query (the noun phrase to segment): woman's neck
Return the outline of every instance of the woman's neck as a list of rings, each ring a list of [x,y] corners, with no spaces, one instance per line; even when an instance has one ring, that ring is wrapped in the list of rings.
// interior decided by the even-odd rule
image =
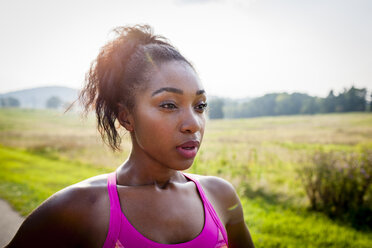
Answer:
[[[180,171],[168,168],[156,161],[155,161],[144,154],[140,154],[133,149],[127,161],[124,162],[117,170],[118,185],[135,186],[154,185],[162,189],[166,187],[171,183],[180,183],[187,182],[187,180]]]

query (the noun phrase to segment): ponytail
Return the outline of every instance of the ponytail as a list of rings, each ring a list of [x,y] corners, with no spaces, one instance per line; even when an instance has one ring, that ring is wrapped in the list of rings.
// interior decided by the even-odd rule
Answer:
[[[97,127],[104,142],[108,144],[113,150],[120,150],[121,138],[116,127],[116,121],[118,117],[119,109],[119,104],[122,104],[131,110],[134,106],[134,96],[139,87],[145,87],[144,83],[149,79],[145,77],[146,72],[151,64],[174,60],[183,61],[192,66],[164,37],[155,35],[149,25],[137,25],[132,26],[119,27],[114,30],[116,37],[112,40],[102,47],[97,57],[91,64],[90,68],[85,77],[85,84],[79,95],[79,99],[83,106],[86,115],[91,109],[95,111],[97,119]]]

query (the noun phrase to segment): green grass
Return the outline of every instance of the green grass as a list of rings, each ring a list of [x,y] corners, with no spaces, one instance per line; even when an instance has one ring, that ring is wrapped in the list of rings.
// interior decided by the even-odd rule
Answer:
[[[244,208],[246,212],[245,215],[253,237],[256,247],[370,247],[372,237],[371,233],[358,232],[350,227],[332,221],[320,213],[311,213],[304,210],[287,208],[273,205],[268,203],[261,198],[257,198],[253,200],[243,199]]]
[[[334,150],[346,152],[358,151],[362,147],[372,148],[372,114],[360,113],[322,115],[270,117],[236,120],[209,120],[202,147],[190,171],[196,173],[220,176],[232,182],[241,198],[248,226],[257,247],[369,247],[372,242],[372,231],[356,231],[347,223],[332,220],[320,213],[308,211],[308,201],[295,170],[301,167],[307,154],[319,149],[330,151]],[[84,122],[74,112],[64,115],[58,112],[37,110],[0,109],[0,196],[10,202],[22,215],[26,215],[45,199],[62,188],[92,176],[111,171],[124,161],[130,150],[130,143],[128,135],[124,136],[121,153],[113,153],[103,145],[95,128],[94,119],[90,117]]]
[[[91,165],[68,161],[58,160],[47,158],[24,151],[12,148],[0,147],[0,162],[1,166],[0,179],[0,197],[5,199],[10,202],[13,207],[23,215],[27,215],[43,201],[54,193],[69,185],[76,183],[90,177],[100,174],[110,172],[110,168],[101,168]]]

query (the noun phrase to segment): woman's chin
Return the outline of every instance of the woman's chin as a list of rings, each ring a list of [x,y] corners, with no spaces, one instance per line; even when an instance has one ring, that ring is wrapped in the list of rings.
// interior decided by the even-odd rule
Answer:
[[[175,170],[182,171],[187,170],[192,167],[194,160],[195,159],[189,159],[189,160],[179,164],[177,164],[176,168],[174,168]]]

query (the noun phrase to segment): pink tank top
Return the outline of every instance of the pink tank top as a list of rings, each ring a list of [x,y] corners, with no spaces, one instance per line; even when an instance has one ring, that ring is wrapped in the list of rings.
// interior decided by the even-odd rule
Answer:
[[[221,222],[211,204],[206,197],[202,188],[199,182],[188,175],[184,176],[194,182],[203,202],[205,219],[204,220],[204,226],[200,234],[195,238],[187,242],[176,244],[164,244],[158,243],[147,238],[137,231],[130,223],[121,210],[116,184],[116,172],[114,172],[109,174],[108,179],[108,189],[110,201],[110,220],[109,229],[103,248],[194,248],[198,247],[209,248],[219,248],[228,247],[227,234]]]

